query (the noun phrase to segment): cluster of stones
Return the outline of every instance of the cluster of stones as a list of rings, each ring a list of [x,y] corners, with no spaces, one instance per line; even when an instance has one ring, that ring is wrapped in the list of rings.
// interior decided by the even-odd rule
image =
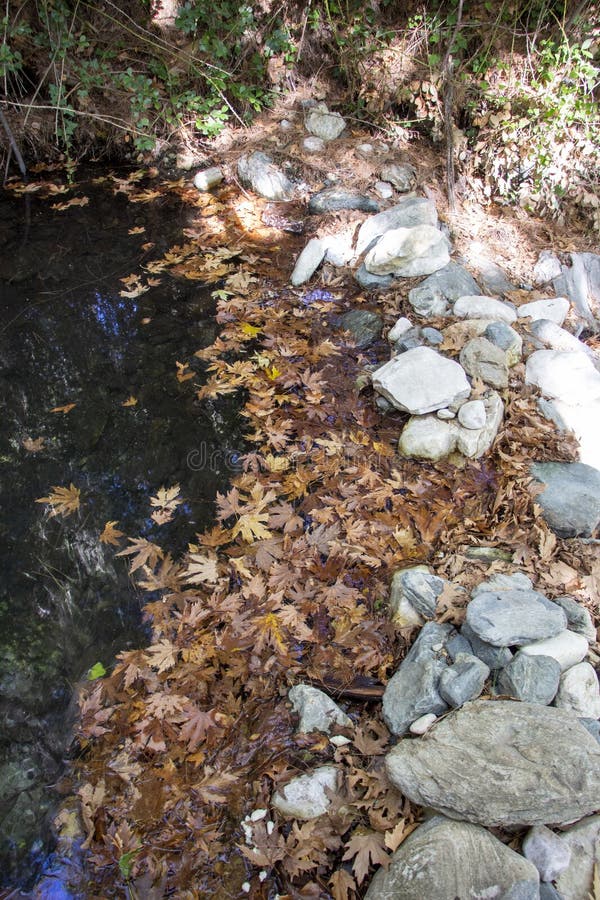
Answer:
[[[383,694],[383,715],[389,730],[400,739],[385,759],[389,781],[406,797],[432,812],[392,856],[390,866],[375,873],[365,897],[432,898],[478,896],[587,900],[599,860],[600,808],[600,692],[595,671],[585,658],[596,636],[588,610],[571,597],[545,598],[524,574],[498,575],[478,585],[472,594],[461,630],[431,621],[446,583],[423,566],[397,571],[391,586],[390,610],[397,627],[422,626],[417,639]],[[326,813],[340,785],[341,769],[332,763],[293,779],[273,794],[272,805],[283,816],[310,820]],[[302,732],[322,731],[337,745],[350,742],[353,724],[349,716],[322,691],[301,683],[288,692]],[[528,827],[519,853],[508,848],[486,829]],[[486,686],[494,700],[477,699]]]

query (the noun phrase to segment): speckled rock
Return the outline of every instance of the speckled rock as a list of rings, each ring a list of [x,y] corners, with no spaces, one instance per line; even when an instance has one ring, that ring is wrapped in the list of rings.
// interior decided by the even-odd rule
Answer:
[[[380,172],[380,176],[383,181],[391,183],[399,192],[404,193],[413,190],[416,184],[416,170],[411,164],[396,164],[392,163],[383,166]]]
[[[322,691],[310,685],[304,684],[297,684],[288,691],[288,697],[292,704],[295,712],[300,716],[297,732],[308,733],[318,731],[329,734],[334,726],[351,727],[353,722],[329,696]]]
[[[327,796],[326,789],[335,792],[338,788],[339,771],[336,766],[326,765],[318,768],[311,772],[293,779],[286,785],[275,791],[272,797],[272,805],[285,817],[309,820],[316,818],[326,813],[331,804],[331,799]]]

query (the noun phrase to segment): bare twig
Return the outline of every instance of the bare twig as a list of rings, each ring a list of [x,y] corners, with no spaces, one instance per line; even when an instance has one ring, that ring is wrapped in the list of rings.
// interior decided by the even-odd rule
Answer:
[[[27,170],[20,150],[7,120],[2,109],[0,107],[0,121],[7,135],[10,147],[15,156],[24,181],[27,181]]]

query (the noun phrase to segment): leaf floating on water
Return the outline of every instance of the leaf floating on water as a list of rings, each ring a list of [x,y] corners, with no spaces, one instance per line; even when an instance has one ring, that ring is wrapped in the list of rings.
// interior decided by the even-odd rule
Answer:
[[[78,404],[74,403],[70,403],[62,406],[53,407],[50,411],[53,413],[60,413],[67,414]]]
[[[147,565],[152,568],[155,566],[159,559],[163,559],[164,555],[163,551],[158,545],[154,544],[143,538],[130,538],[130,546],[116,554],[117,557],[128,556],[132,556],[130,567],[130,575],[143,566]]]
[[[138,401],[136,397],[132,395],[131,394],[127,400],[122,402],[121,405],[124,407],[133,407],[137,405]]]
[[[159,525],[167,523],[171,520],[176,509],[183,501],[179,496],[181,486],[177,484],[170,488],[161,487],[155,496],[150,498],[150,504],[158,509],[150,516]]]
[[[191,553],[188,558],[189,563],[183,574],[186,581],[191,584],[206,583],[213,583],[217,582],[219,575],[216,557],[207,557],[197,553]]]
[[[242,332],[250,337],[254,337],[260,333],[261,328],[254,326],[247,322],[243,322],[240,327]]]
[[[176,376],[179,383],[182,383],[193,378],[195,374],[193,370],[188,371],[189,367],[189,363],[183,363],[176,361],[177,372]]]
[[[87,674],[87,680],[93,681],[103,677],[106,675],[106,670],[101,662],[96,662],[89,670]]]
[[[46,497],[39,498],[34,502],[47,504],[52,507],[50,514],[51,518],[57,515],[67,516],[77,511],[80,505],[80,490],[71,483],[70,487],[53,486],[51,493]]]
[[[132,228],[128,230],[128,234],[131,235],[143,234],[146,230],[144,226],[138,226]]]
[[[99,538],[102,543],[113,545],[118,545],[120,538],[124,537],[124,533],[119,530],[115,527],[118,521],[114,520],[112,521],[107,521],[105,525],[104,529]]]
[[[52,204],[51,208],[59,211],[63,211],[73,206],[82,207],[89,205],[89,197],[82,197],[80,198],[73,198],[70,200],[62,203]]]
[[[36,439],[34,439],[27,437],[22,440],[22,445],[27,451],[31,453],[35,453],[39,452],[44,449],[45,439],[41,437]]]

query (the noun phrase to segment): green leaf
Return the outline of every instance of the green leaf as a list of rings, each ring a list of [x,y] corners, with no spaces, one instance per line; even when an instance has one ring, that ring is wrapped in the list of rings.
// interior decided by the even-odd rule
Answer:
[[[91,681],[102,677],[106,675],[106,670],[101,662],[97,662],[90,668],[87,674],[87,679]]]
[[[118,864],[121,875],[128,881],[131,876],[133,861],[135,856],[139,853],[142,848],[141,844],[139,847],[124,854],[118,859]]]

